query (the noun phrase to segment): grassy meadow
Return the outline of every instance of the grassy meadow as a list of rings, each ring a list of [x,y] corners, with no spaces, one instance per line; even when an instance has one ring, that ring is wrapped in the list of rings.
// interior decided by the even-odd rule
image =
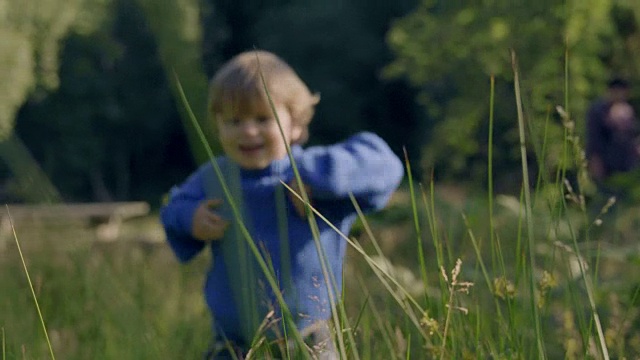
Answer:
[[[394,197],[386,210],[359,222],[351,235],[358,247],[349,247],[342,302],[347,315],[340,320],[348,358],[374,359],[379,358],[415,359],[424,358],[522,359],[537,358],[636,358],[640,352],[640,325],[638,315],[639,253],[636,238],[640,217],[631,205],[614,204],[605,214],[599,214],[607,198],[591,198],[586,212],[577,204],[560,201],[553,207],[535,195],[530,216],[535,243],[529,254],[526,209],[518,197],[503,195],[492,197],[453,186],[414,187],[414,203],[407,184]],[[209,321],[201,290],[208,259],[205,254],[186,267],[177,263],[162,239],[163,235],[155,216],[125,222],[118,240],[110,242],[99,241],[94,228],[85,224],[15,223],[15,230],[47,331],[45,335],[13,234],[0,252],[0,290],[2,359],[42,359],[54,357],[61,359],[115,359],[200,358],[208,343]]]
[[[640,224],[637,205],[630,201],[615,201],[601,194],[582,192],[583,179],[585,168],[578,141],[569,118],[565,118],[565,149],[574,148],[576,170],[559,169],[555,176],[531,176],[526,152],[525,127],[520,109],[518,124],[523,162],[521,174],[515,175],[514,183],[522,182],[521,190],[509,195],[495,192],[491,175],[486,190],[409,177],[384,211],[360,218],[349,237],[342,295],[335,305],[335,335],[342,357],[352,359],[634,359],[640,357],[640,248],[636,242]],[[201,290],[209,259],[204,254],[188,265],[179,265],[167,247],[156,215],[126,222],[116,241],[100,241],[95,228],[81,223],[15,223],[15,233],[4,231],[0,251],[0,338],[2,347],[0,359],[200,359],[209,342],[210,322]],[[493,172],[489,150],[488,174]]]

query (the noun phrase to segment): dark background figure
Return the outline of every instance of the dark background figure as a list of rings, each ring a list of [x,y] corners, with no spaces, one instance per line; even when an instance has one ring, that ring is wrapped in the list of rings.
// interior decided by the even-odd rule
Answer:
[[[600,188],[603,188],[612,175],[626,173],[637,168],[640,162],[637,139],[639,132],[634,110],[629,103],[630,85],[625,79],[615,78],[609,82],[606,94],[592,104],[587,114],[587,144],[586,153],[588,161],[588,171]]]

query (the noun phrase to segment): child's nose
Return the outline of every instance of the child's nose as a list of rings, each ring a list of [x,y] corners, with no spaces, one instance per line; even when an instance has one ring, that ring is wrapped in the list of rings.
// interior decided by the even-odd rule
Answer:
[[[242,123],[241,130],[242,134],[245,135],[251,136],[252,135],[257,135],[259,132],[259,128],[256,122],[252,120],[248,120],[250,121],[245,121]]]

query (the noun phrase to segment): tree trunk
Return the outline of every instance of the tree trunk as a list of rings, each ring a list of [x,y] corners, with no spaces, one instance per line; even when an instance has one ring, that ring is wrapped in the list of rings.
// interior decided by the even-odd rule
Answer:
[[[62,200],[58,191],[29,151],[16,134],[8,136],[4,141],[0,141],[0,157],[5,163],[15,177],[19,186],[17,195],[25,201],[33,203],[57,203]]]

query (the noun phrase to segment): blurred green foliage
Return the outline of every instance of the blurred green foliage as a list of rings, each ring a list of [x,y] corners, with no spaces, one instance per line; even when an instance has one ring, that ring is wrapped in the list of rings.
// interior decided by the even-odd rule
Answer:
[[[167,79],[164,73],[153,34],[146,25],[144,14],[134,3],[117,0],[108,10],[113,12],[99,29],[86,34],[74,33],[67,37],[61,59],[60,86],[57,91],[38,99],[33,99],[22,108],[16,130],[29,146],[68,201],[96,200],[101,201],[140,198],[155,198],[179,178],[171,172],[165,172],[165,162],[173,162],[174,169],[190,169],[192,161]]]
[[[202,41],[202,28],[199,21],[200,17],[200,9],[198,0],[162,0],[138,0],[137,3],[143,11],[147,23],[153,34],[158,47],[158,55],[164,68],[167,79],[172,84],[171,88],[175,99],[180,99],[176,82],[179,81],[189,101],[189,105],[197,119],[209,142],[214,149],[219,150],[213,131],[213,123],[208,119],[207,112],[208,80],[203,70],[201,45]],[[201,163],[207,160],[207,153],[184,106],[178,100],[178,108],[182,114],[181,118],[191,150],[197,162]]]
[[[74,0],[62,2],[55,0],[37,0],[26,2],[15,0],[6,0],[0,3],[0,36],[3,40],[0,44],[0,109],[0,158],[13,176],[5,185],[5,193],[10,193],[8,198],[18,197],[25,201],[44,202],[59,202],[60,195],[45,173],[40,168],[20,139],[13,136],[16,114],[28,97],[41,97],[45,92],[56,90],[59,84],[58,70],[59,66],[59,50],[61,42],[74,27],[79,31],[89,31],[100,24],[102,0]]]
[[[622,8],[611,1],[545,1],[517,4],[501,1],[483,1],[482,6],[447,2],[423,1],[414,12],[394,24],[386,37],[397,58],[385,69],[388,77],[408,77],[413,84],[421,89],[418,98],[431,120],[430,139],[423,152],[423,165],[446,177],[482,179],[486,177],[486,167],[490,105],[489,99],[490,77],[494,76],[496,83],[494,122],[495,134],[494,162],[497,174],[504,174],[506,182],[513,182],[514,171],[518,172],[519,155],[513,73],[510,51],[515,52],[520,76],[526,120],[531,131],[530,139],[536,149],[541,149],[543,137],[547,139],[544,162],[540,162],[541,171],[553,172],[559,167],[571,167],[562,150],[564,130],[555,111],[555,106],[563,106],[582,132],[584,115],[589,102],[600,94],[608,77],[615,73],[637,78],[628,68],[639,58],[631,58],[613,46],[624,40],[614,31],[613,10]],[[538,151],[539,161],[544,156]]]
[[[3,39],[0,51],[0,91],[3,95],[0,104],[0,136],[3,140],[10,134],[13,126],[15,112],[38,83],[46,87],[54,89],[57,84],[57,50],[58,40],[64,36],[73,19],[67,15],[78,7],[78,1],[71,1],[68,8],[63,10],[61,14],[56,14],[51,10],[56,1],[34,1],[25,6],[24,2],[12,0],[2,3],[0,10],[0,30]]]
[[[162,193],[206,159],[175,91],[175,74],[180,79],[195,114],[217,152],[214,132],[205,111],[207,80],[225,60],[241,51],[260,48],[279,53],[322,98],[312,125],[310,145],[337,141],[359,130],[371,130],[381,134],[401,157],[405,147],[416,172],[435,173],[436,179],[467,180],[484,187],[488,149],[490,77],[496,77],[493,157],[498,190],[519,187],[520,169],[511,49],[517,54],[526,120],[529,128],[530,156],[542,174],[551,175],[560,167],[572,167],[574,155],[562,148],[565,131],[554,107],[566,107],[580,135],[583,130],[583,118],[588,103],[602,92],[608,76],[621,73],[634,83],[640,79],[640,36],[637,23],[639,8],[633,0],[546,1],[525,3],[486,0],[473,5],[457,2],[408,0],[384,2],[330,0],[322,2],[298,0],[245,1],[211,0],[152,1],[94,0],[39,0],[42,9],[60,9],[36,16],[18,1],[12,0],[0,8],[0,29],[5,40],[0,46],[0,86],[8,87],[0,101],[1,125],[8,134],[17,118],[17,133],[66,200],[147,200],[159,205]],[[0,174],[5,181],[0,192],[5,199],[12,196],[9,184],[15,172],[0,163]]]

